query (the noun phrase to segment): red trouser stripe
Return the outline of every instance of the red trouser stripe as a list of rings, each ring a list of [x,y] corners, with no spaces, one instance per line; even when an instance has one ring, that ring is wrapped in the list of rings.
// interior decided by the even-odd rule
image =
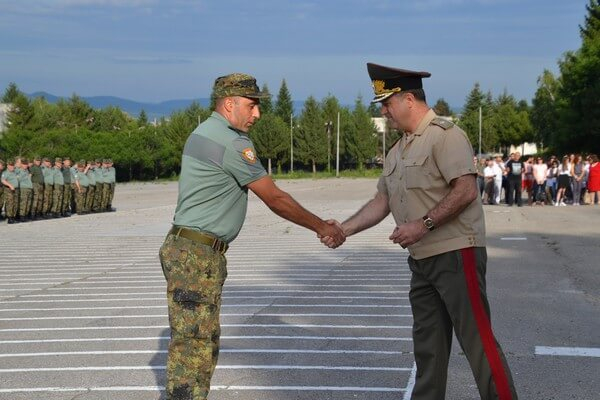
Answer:
[[[489,317],[486,312],[481,298],[476,269],[476,260],[474,248],[461,249],[464,270],[468,293],[482,344],[489,364],[499,400],[511,400],[512,397],[508,382],[507,376],[500,358],[492,331]]]

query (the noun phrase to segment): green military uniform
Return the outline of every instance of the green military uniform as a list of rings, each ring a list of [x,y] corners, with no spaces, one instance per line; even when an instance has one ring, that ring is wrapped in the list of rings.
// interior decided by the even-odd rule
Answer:
[[[102,192],[100,208],[102,212],[108,211],[108,204],[110,193],[110,188],[108,164],[108,160],[105,159],[101,168],[103,180]]]
[[[54,217],[60,217],[62,212],[63,199],[64,189],[64,177],[62,171],[62,159],[58,158],[55,160],[54,175],[53,200],[52,201],[52,213]]]
[[[6,185],[4,185],[4,191],[5,200],[6,216],[8,220],[8,223],[14,223],[17,214],[18,208],[18,199],[19,181],[18,176],[16,172],[16,168],[11,171],[7,168],[7,169],[3,171],[0,180],[2,181],[3,185],[5,181],[9,183],[13,188],[12,190]],[[7,164],[10,166],[14,166],[14,163],[10,162]]]
[[[86,204],[85,206],[86,212],[92,212],[96,186],[95,175],[95,168],[90,167],[86,173],[89,181],[86,197]],[[90,161],[88,161],[88,164],[94,164]]]
[[[234,240],[241,228],[245,218],[247,207],[247,185],[264,176],[266,172],[257,158],[252,142],[246,134],[231,127],[226,119],[218,113],[214,113],[194,130],[187,140],[183,151],[178,200],[173,225],[159,252],[163,272],[167,281],[167,294],[171,335],[167,365],[167,399],[205,400],[208,396],[210,381],[218,359],[220,330],[219,318],[222,286],[227,275],[225,252],[228,243]],[[253,77],[241,74],[219,78],[215,84],[216,97],[236,96],[256,97],[262,96]]]
[[[24,221],[28,219],[31,211],[33,191],[33,186],[30,174],[28,168],[21,168],[21,171],[18,177],[19,179],[19,212],[20,220]],[[22,162],[25,166],[28,164],[27,160],[23,159]]]
[[[105,210],[101,210],[102,198],[103,193],[104,189],[104,178],[102,169],[101,164],[101,160],[96,160],[96,167],[94,170],[94,176],[96,188],[92,205],[92,212],[100,212]]]
[[[69,213],[71,204],[71,200],[72,188],[71,189],[72,181],[72,177],[71,168],[63,166],[62,170],[63,180],[64,181],[62,205],[60,213],[61,213],[63,217],[69,216]]]
[[[458,215],[437,228],[427,214],[439,204],[451,190],[450,183],[461,176],[477,174],[473,161],[473,149],[465,133],[453,123],[436,116],[432,109],[428,111],[414,132],[407,132],[391,149],[386,159],[383,175],[378,182],[378,191],[389,199],[389,207],[398,226],[420,220],[430,231],[418,242],[408,247],[410,255],[409,264],[412,274],[409,297],[413,313],[413,344],[417,369],[416,380],[412,396],[414,400],[444,399],[453,328],[470,364],[482,399],[517,399],[510,371],[501,348],[495,339],[491,329],[489,308],[485,287],[486,256],[484,218],[480,195]],[[376,96],[373,102],[382,101],[401,91],[422,89],[421,79],[431,74],[394,69],[373,64],[367,64]]]
[[[44,184],[44,177],[42,167],[34,164],[30,166],[31,179],[33,186],[33,195],[31,211],[32,217],[35,218],[43,213],[43,208]],[[40,159],[36,157],[35,161],[40,161]]]
[[[44,179],[44,192],[42,210],[42,214],[47,217],[51,211],[52,207],[52,203],[54,183],[54,169],[49,165],[42,166],[42,171]],[[50,162],[45,157],[44,162]]]
[[[89,179],[86,173],[83,172],[83,168],[85,167],[85,162],[80,162],[78,165],[82,167],[74,173],[74,180],[76,187],[76,197],[75,195],[76,203],[76,211],[79,215],[87,213],[86,202],[86,197],[87,191],[89,184]]]
[[[107,203],[106,208],[109,211],[114,211],[112,204],[114,196],[116,184],[116,171],[112,164],[112,160],[108,159],[109,166],[107,170],[107,176],[106,180],[109,184],[109,193],[106,202]]]
[[[77,209],[76,206],[77,187],[75,181],[75,175],[77,172],[77,163],[70,168],[71,178],[71,197],[70,208],[72,213],[75,213]]]

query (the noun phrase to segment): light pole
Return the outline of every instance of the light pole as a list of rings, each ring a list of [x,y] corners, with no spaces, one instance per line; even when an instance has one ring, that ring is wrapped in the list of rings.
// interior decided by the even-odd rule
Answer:
[[[293,113],[291,113],[290,116],[290,172],[292,173],[294,172],[293,165]]]
[[[330,172],[331,170],[330,160],[331,156],[331,131],[333,126],[333,122],[328,120],[325,124],[327,136],[327,171]]]

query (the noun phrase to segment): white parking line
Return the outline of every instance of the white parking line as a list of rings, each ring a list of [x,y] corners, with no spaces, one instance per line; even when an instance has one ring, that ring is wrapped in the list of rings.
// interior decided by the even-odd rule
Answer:
[[[279,295],[249,296],[242,296],[224,295],[222,299],[361,299],[392,300],[407,299],[407,297],[399,296],[301,296]],[[37,295],[21,295],[20,298],[38,298],[61,297],[87,297],[91,296],[136,295],[161,295],[165,296],[164,292],[131,292],[129,293],[93,293],[71,294],[59,294]],[[162,300],[167,300],[164,296]],[[403,293],[408,293],[407,291],[403,291]],[[401,293],[400,291],[395,293]]]
[[[583,357],[592,357],[596,358],[600,357],[600,348],[571,347],[557,347],[539,346],[535,346],[535,355],[560,356]]]
[[[320,304],[284,304],[280,305],[272,304],[225,304],[220,307],[230,308],[234,307],[238,308],[243,307],[261,307],[284,308],[305,308],[320,307],[346,308],[350,309],[355,308],[409,308],[409,305],[366,305],[354,304],[342,305]],[[0,309],[0,312],[17,312],[42,311],[46,312],[51,311],[68,311],[101,310],[143,309],[166,309],[168,305],[158,305],[156,306],[122,306],[100,307],[70,307],[48,308],[26,308]]]
[[[371,330],[376,329],[411,329],[413,326],[395,325],[331,325],[309,324],[221,324],[221,327],[226,328],[234,327],[241,328],[278,328],[285,329],[308,328],[339,329],[367,329]],[[170,327],[167,325],[155,325],[135,326],[117,326],[95,327],[60,327],[38,328],[6,328],[0,329],[0,332],[22,332],[59,331],[114,330],[149,329],[164,329]]]

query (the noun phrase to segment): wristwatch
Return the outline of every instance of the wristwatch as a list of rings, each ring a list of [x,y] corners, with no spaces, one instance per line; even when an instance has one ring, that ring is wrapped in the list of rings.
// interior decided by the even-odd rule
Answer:
[[[436,228],[435,227],[433,220],[427,215],[426,215],[422,217],[424,226],[430,231],[432,231]]]

